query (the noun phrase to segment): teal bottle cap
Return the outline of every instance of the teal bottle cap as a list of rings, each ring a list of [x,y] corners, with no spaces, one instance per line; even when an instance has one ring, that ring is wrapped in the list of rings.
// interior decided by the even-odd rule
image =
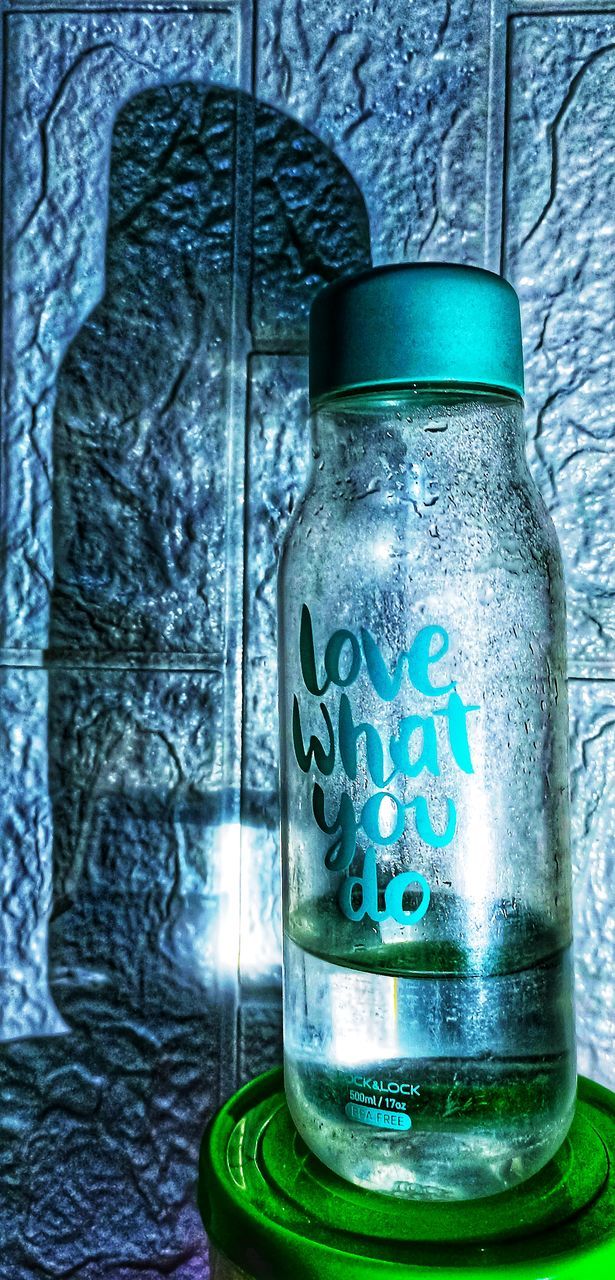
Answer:
[[[385,265],[337,280],[319,292],[310,311],[310,399],[314,406],[333,396],[362,391],[385,391],[433,384],[453,388],[493,389],[523,397],[524,388],[519,298],[510,284],[494,272],[452,263]]]
[[[285,1100],[281,1067],[255,1078],[231,1097],[210,1121],[202,1142],[198,1193],[200,1210],[211,1242],[235,1265],[257,1280],[421,1280],[486,1280],[611,1280],[615,1270],[615,1094],[579,1077],[577,1110],[569,1135],[552,1161],[534,1177],[510,1191],[481,1200],[440,1203],[408,1201],[354,1187],[327,1169],[308,1149],[294,1128]]]

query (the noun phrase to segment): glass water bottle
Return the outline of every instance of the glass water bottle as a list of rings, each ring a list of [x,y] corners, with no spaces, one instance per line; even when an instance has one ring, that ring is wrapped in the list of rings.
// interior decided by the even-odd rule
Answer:
[[[518,300],[510,285],[490,271],[438,264],[384,267],[336,282],[319,294],[311,313],[310,352],[313,460],[307,488],[291,519],[280,564],[279,601],[285,1088],[294,1124],[317,1158],[350,1182],[401,1197],[451,1199],[489,1196],[522,1182],[546,1164],[566,1136],[576,1102],[568,806],[564,589],[560,554],[553,525],[529,473],[524,451],[523,374]]]

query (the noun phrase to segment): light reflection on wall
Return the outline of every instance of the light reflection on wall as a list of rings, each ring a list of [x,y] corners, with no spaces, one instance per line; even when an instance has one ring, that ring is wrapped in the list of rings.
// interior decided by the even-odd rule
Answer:
[[[281,880],[277,823],[271,827],[243,822],[241,829],[241,900],[240,967],[242,981],[252,983],[263,981],[281,983],[282,946],[281,935]]]
[[[241,826],[239,822],[223,822],[217,827],[214,837],[214,856],[212,864],[216,869],[216,910],[210,922],[214,932],[216,964],[218,981],[224,982],[227,978],[236,983],[239,960],[240,891],[241,875]],[[202,953],[209,952],[208,939],[204,936],[201,940]]]

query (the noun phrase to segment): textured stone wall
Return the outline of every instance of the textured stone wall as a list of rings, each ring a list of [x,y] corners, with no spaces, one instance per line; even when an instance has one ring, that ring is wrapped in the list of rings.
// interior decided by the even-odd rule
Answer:
[[[615,885],[613,770],[615,651],[613,589],[613,205],[615,5],[471,0],[281,0],[97,4],[3,0],[2,367],[0,482],[0,710],[2,905],[0,916],[0,1270],[11,1280],[50,1275],[89,1280],[208,1276],[207,1246],[194,1204],[195,1155],[206,1118],[239,1081],[280,1059],[280,925],[276,774],[275,571],[280,538],[306,472],[306,319],[311,297],[324,281],[374,260],[453,259],[503,268],[521,293],[526,351],[528,452],[564,549],[568,591],[578,1028],[581,1070],[613,1084],[613,892]]]

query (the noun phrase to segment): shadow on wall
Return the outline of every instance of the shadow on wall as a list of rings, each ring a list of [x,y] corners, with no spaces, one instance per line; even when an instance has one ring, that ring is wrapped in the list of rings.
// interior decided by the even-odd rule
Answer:
[[[313,294],[328,279],[370,264],[369,229],[363,199],[343,165],[317,138],[283,115],[236,92],[185,84],[141,93],[121,111],[113,132],[105,294],[65,355],[58,382],[54,429],[54,579],[49,659],[49,778],[54,824],[54,907],[49,938],[51,986],[71,1036],[11,1046],[6,1064],[31,1097],[31,1135],[20,1134],[22,1205],[29,1257],[61,1269],[98,1256],[96,1275],[125,1275],[120,1261],[165,1259],[165,1274],[196,1277],[202,1236],[191,1198],[198,1141],[208,1114],[235,1082],[218,1078],[223,1042],[231,1036],[219,963],[220,912],[232,890],[227,869],[236,855],[225,817],[236,807],[224,770],[225,579],[230,551],[225,539],[229,431],[245,431],[229,404],[233,307],[247,305],[254,347],[264,350],[306,350],[308,308]],[[234,244],[239,249],[248,298],[232,298]],[[237,962],[231,935],[228,978]]]
[[[250,265],[249,313],[259,346],[307,346],[307,315],[312,296],[326,280],[369,263],[369,231],[363,199],[341,162],[314,136],[280,113],[233,91],[180,85],[139,94],[122,110],[113,133],[105,295],[67,351],[58,379],[53,448],[54,579],[50,631],[49,760],[54,813],[54,920],[51,973],[92,973],[99,993],[110,983],[115,995],[132,990],[140,1010],[149,987],[155,1004],[178,1006],[177,980],[187,980],[182,1000],[192,1004],[203,944],[198,920],[178,953],[171,934],[190,897],[217,894],[215,855],[207,837],[229,814],[222,762],[228,436],[234,428],[229,408],[234,223],[240,217],[239,244]],[[235,209],[238,145],[254,157],[254,198]],[[57,1001],[72,1019],[57,984]]]

